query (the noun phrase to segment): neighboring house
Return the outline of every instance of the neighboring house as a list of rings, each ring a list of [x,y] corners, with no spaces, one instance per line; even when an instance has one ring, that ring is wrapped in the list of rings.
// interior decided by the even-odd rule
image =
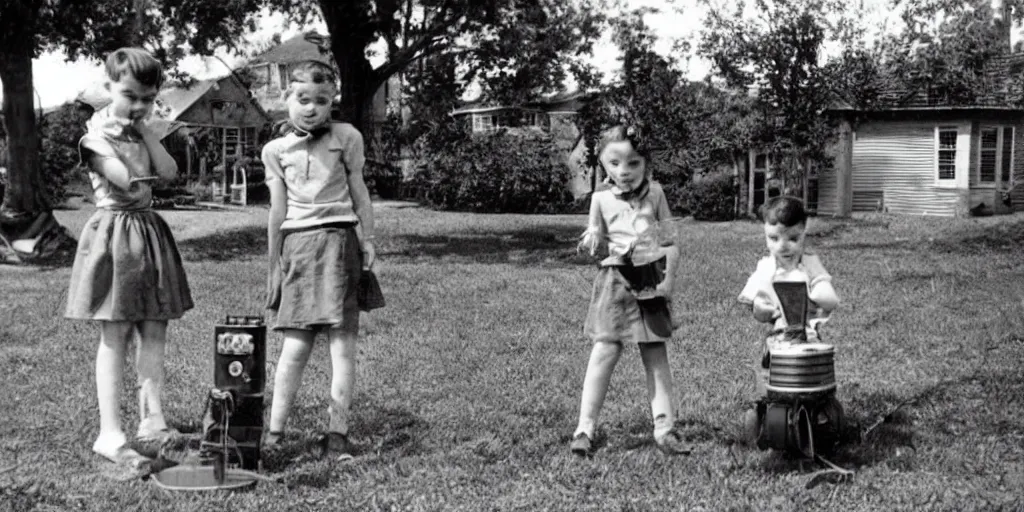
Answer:
[[[580,131],[576,124],[576,116],[591,95],[583,92],[574,92],[560,94],[514,106],[492,104],[476,101],[467,103],[448,114],[471,128],[472,132],[481,134],[493,132],[501,128],[529,128],[538,129],[551,134],[557,147],[566,152],[566,163],[572,172],[571,191],[577,198],[591,192],[591,170],[585,166],[585,150]]]
[[[1012,82],[1024,72],[1024,54],[1014,53],[993,59],[985,70],[989,82],[997,85],[981,95],[970,105],[952,105],[929,90],[911,91],[895,88],[884,92],[881,107],[868,110],[841,105],[830,110],[842,120],[835,168],[823,172],[820,178],[820,213],[845,215],[849,212],[883,210],[895,213],[921,215],[962,216],[973,214],[1008,213],[1024,208],[1024,108],[1014,106],[1022,91]]]
[[[235,75],[230,74],[223,77],[198,81],[187,87],[168,87],[159,93],[152,123],[155,128],[162,131],[165,145],[178,162],[181,175],[189,180],[196,179],[205,183],[209,170],[256,151],[260,144],[259,134],[272,120]],[[227,190],[231,177],[222,172],[221,179],[221,191]]]
[[[276,120],[284,119],[287,115],[287,110],[281,93],[288,87],[290,72],[296,64],[308,61],[318,61],[334,66],[330,52],[326,53],[320,49],[329,47],[328,37],[311,31],[289,39],[250,60],[247,67],[257,78],[251,89],[262,107]],[[384,120],[390,111],[396,111],[400,95],[400,79],[397,75],[392,77],[379,88],[374,98],[374,121]]]

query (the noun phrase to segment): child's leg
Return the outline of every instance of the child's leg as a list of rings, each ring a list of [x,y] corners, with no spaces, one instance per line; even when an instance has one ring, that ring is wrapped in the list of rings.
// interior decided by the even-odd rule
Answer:
[[[146,321],[138,323],[139,341],[136,352],[136,366],[139,388],[138,392],[140,421],[137,436],[145,438],[167,435],[169,431],[162,410],[162,397],[165,378],[164,358],[165,354],[167,321]]]
[[[329,431],[344,435],[348,435],[350,409],[355,390],[358,348],[358,310],[346,319],[342,327],[329,330],[330,350],[332,362],[331,404],[329,408]]]
[[[315,333],[311,331],[291,329],[284,331],[284,341],[275,376],[269,431],[273,433],[282,433],[299,386],[305,366],[312,350]]]
[[[579,422],[573,437],[582,433],[593,439],[599,413],[604,401],[612,373],[620,357],[622,350],[622,345],[618,342],[596,342],[593,347],[590,357],[585,377],[582,393]]]
[[[114,460],[118,450],[127,444],[127,439],[122,429],[120,416],[119,397],[123,376],[125,355],[127,343],[134,330],[134,324],[127,322],[114,322],[102,321],[101,326],[101,338],[97,353],[96,364],[96,379],[98,406],[100,415],[99,435],[93,447],[94,451]]]
[[[665,342],[659,343],[643,343],[639,344],[642,359],[646,372],[648,393],[651,401],[651,408],[654,421],[654,436],[658,440],[674,428],[675,418],[673,408],[673,383],[667,355],[667,348]]]

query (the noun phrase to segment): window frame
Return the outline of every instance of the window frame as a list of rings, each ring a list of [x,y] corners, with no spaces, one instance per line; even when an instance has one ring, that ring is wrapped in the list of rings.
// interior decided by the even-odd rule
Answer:
[[[957,182],[957,166],[960,132],[960,127],[952,125],[941,125],[935,127],[934,153],[935,163],[933,171],[934,171],[935,182],[941,186],[955,186]],[[952,176],[948,177],[942,177],[942,151],[952,152]],[[952,148],[946,147],[942,147],[942,134],[945,132],[952,132],[954,136],[954,142]]]
[[[977,155],[977,163],[973,170],[974,186],[981,188],[995,188],[1001,186],[1012,186],[1015,155],[1015,140],[1016,131],[1014,125],[984,125],[979,128]],[[993,151],[995,159],[992,180],[983,182],[981,173],[982,161],[982,155],[988,151]],[[995,148],[983,148],[983,136],[985,131],[996,131]],[[1006,142],[1009,142],[1009,160],[1008,167],[1009,175],[1005,180],[1003,174],[1005,159]],[[1007,130],[1009,130],[1009,141],[1007,141]]]

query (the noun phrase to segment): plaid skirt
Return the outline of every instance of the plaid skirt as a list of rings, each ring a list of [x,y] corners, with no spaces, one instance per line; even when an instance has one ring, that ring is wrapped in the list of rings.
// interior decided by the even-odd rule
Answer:
[[[185,312],[194,306],[180,255],[169,227],[159,214],[151,210],[124,211],[100,209],[94,213],[84,228],[80,238],[73,266],[65,316],[74,319],[117,321],[171,320],[181,318]]]
[[[339,327],[344,323],[357,326],[359,312],[358,289],[362,272],[362,256],[354,224],[324,226],[306,230],[299,230],[283,233],[282,252],[280,259],[281,279],[280,299],[274,330],[290,329],[317,330],[326,327]]]
[[[628,342],[643,343],[668,341],[678,325],[672,318],[669,301],[662,296],[644,300],[638,300],[632,291],[635,285],[631,285],[618,266],[603,266],[599,270],[594,283],[591,299],[584,327],[584,335],[594,342]],[[626,269],[629,275],[631,269]]]

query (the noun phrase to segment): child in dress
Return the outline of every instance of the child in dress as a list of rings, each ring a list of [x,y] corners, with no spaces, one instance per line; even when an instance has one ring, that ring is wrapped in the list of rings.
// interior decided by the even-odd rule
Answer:
[[[638,343],[647,376],[647,384],[654,421],[654,438],[658,446],[668,454],[687,453],[691,450],[675,427],[672,381],[666,345],[676,327],[671,317],[670,302],[679,254],[677,247],[659,239],[659,222],[669,219],[671,215],[662,187],[651,180],[646,168],[646,156],[635,129],[618,126],[603,133],[596,149],[601,166],[615,186],[595,192],[592,197],[588,226],[578,247],[593,254],[608,252],[600,263],[584,328],[585,334],[593,343],[582,392],[579,422],[570,445],[572,453],[583,456],[591,454],[598,416],[604,400],[612,373],[622,351],[624,342]]]
[[[839,304],[839,299],[833,286],[831,277],[822,264],[820,257],[805,248],[805,236],[807,215],[801,200],[794,197],[782,196],[771,199],[763,208],[764,232],[769,255],[762,258],[738,297],[739,302],[749,305],[756,321],[773,324],[773,329],[765,340],[760,370],[756,384],[759,398],[765,395],[771,351],[795,342],[814,342],[819,340],[818,327]],[[809,303],[806,326],[789,326],[782,309],[780,300],[774,288],[774,282],[806,282]],[[745,420],[748,429],[755,428],[757,418],[756,411],[748,411]]]
[[[148,460],[129,447],[120,422],[119,395],[126,349],[131,339],[137,336],[136,359],[139,387],[140,422],[137,432],[139,439],[161,441],[174,432],[167,425],[160,405],[164,378],[164,356],[168,320],[180,318],[193,304],[178,248],[167,224],[152,208],[152,185],[155,180],[171,180],[177,175],[177,165],[144,121],[152,109],[164,76],[160,63],[142,48],[121,48],[108,56],[105,66],[107,78],[104,88],[111,103],[93,114],[79,145],[82,161],[87,163],[97,209],[82,231],[73,267],[66,311],[67,318],[99,321],[101,329],[96,362],[96,380],[101,429],[92,450],[117,463],[138,467]]]
[[[286,95],[291,131],[265,145],[262,153],[271,199],[268,230],[269,250],[268,309],[278,311],[275,329],[283,332],[284,342],[276,372],[269,429],[263,444],[271,449],[280,446],[286,422],[317,332],[327,330],[333,371],[328,431],[320,440],[325,450],[348,458],[353,450],[348,437],[350,404],[354,393],[359,318],[358,287],[362,271],[371,269],[375,259],[373,208],[362,174],[365,160],[362,135],[350,124],[331,122],[332,98],[337,94],[335,72],[320,62],[307,62],[294,69]]]

